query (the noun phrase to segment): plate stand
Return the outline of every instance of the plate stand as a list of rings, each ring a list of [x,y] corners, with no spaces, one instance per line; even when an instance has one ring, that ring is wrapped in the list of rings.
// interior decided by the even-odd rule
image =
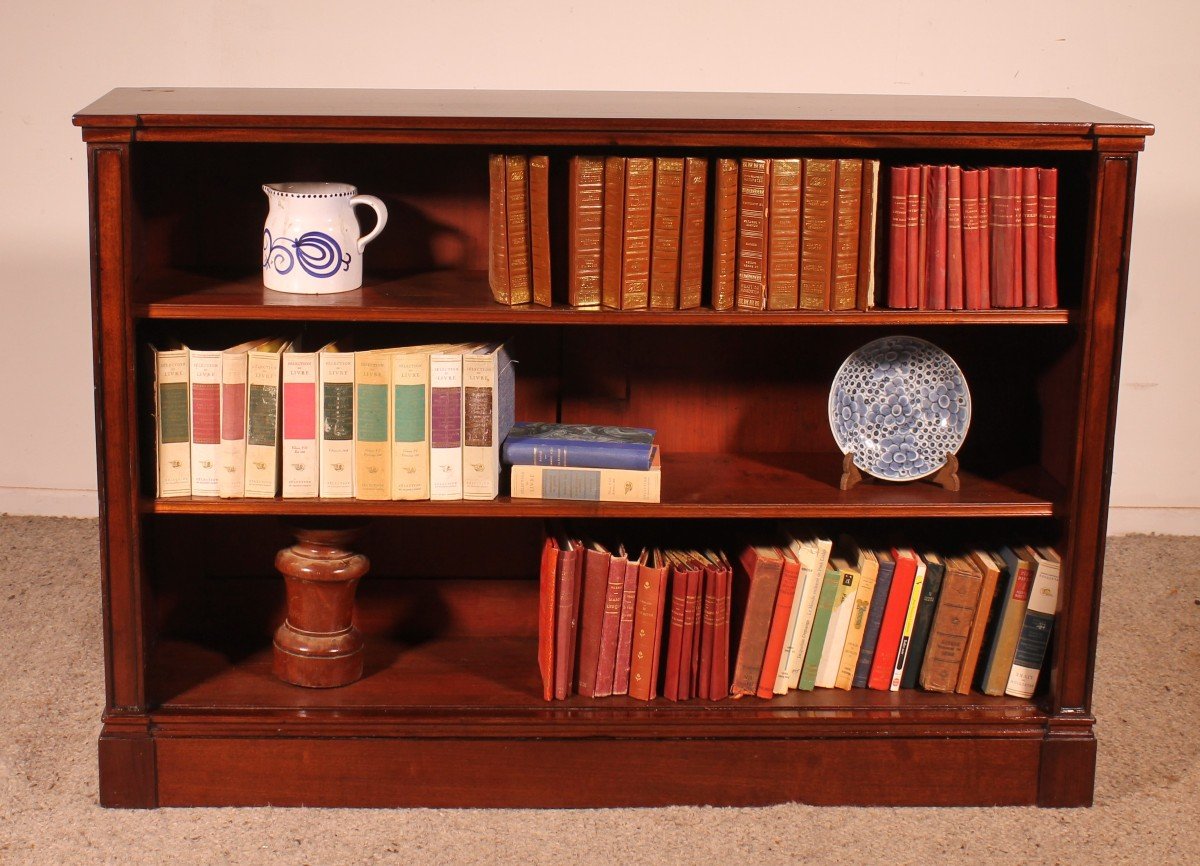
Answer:
[[[956,455],[947,455],[945,464],[933,475],[916,481],[928,481],[938,485],[951,492],[957,492],[961,489],[958,473],[959,464]],[[849,452],[844,457],[841,477],[838,488],[843,491],[849,490],[860,483],[877,481],[877,479],[864,475],[853,462],[854,452]],[[889,482],[883,483],[914,483],[912,482]]]

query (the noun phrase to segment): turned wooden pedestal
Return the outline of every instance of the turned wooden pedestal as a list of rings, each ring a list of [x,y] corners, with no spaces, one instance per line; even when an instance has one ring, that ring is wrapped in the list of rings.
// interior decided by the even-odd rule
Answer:
[[[288,614],[274,636],[274,672],[280,679],[296,685],[315,688],[329,688],[348,684],[360,678],[363,670],[363,637],[353,623],[355,591],[359,580],[369,569],[368,558],[346,548],[362,531],[364,523],[340,526],[292,525],[298,542],[276,554],[275,566],[285,578]]]

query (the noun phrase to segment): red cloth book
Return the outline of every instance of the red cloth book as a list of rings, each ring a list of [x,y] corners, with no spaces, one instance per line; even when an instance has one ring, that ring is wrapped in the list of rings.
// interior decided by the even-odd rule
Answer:
[[[681,652],[678,682],[679,700],[694,698],[694,674],[697,664],[697,656],[699,629],[699,614],[702,602],[701,594],[701,570],[689,561],[681,566],[686,576],[685,602]]]
[[[734,599],[733,622],[740,625],[737,657],[731,692],[737,697],[756,694],[763,663],[770,625],[782,571],[783,560],[776,548],[747,546],[737,560],[737,576],[734,582]]]
[[[905,167],[892,167],[890,171],[891,209],[889,243],[888,304],[889,308],[903,308],[907,306],[907,277],[908,189],[908,177],[909,169]]]
[[[953,310],[965,309],[964,287],[962,185],[963,170],[957,165],[947,166],[947,213],[946,298],[947,308]]]
[[[927,190],[928,207],[927,226],[928,237],[926,290],[922,309],[947,310],[947,165],[930,166]]]
[[[919,262],[923,254],[920,231],[920,191],[921,175],[919,166],[908,167],[908,220],[906,228],[907,249],[906,254],[906,294],[904,307],[913,308],[917,305],[919,273]]]
[[[762,669],[758,683],[757,696],[766,699],[772,698],[790,618],[792,603],[795,597],[800,569],[799,562],[789,549],[781,549],[776,552],[783,558],[780,582],[767,640]]]
[[[685,609],[687,601],[688,577],[687,571],[677,563],[673,563],[669,570],[669,587],[670,613],[667,625],[668,629],[662,693],[665,699],[675,701],[683,698],[679,688],[684,655],[684,631]]]
[[[931,244],[929,235],[930,219],[930,198],[931,166],[922,164],[919,168],[918,247],[917,278],[915,299],[910,291],[910,306],[917,309],[927,309],[929,251]]]
[[[640,568],[645,562],[647,554],[643,551],[637,558],[631,557],[626,560],[616,655],[614,663],[613,695],[626,695],[629,690],[633,632]]]
[[[884,691],[890,690],[900,641],[904,627],[916,574],[917,560],[912,552],[893,549],[892,554],[895,561],[895,567],[868,680],[868,688]]]
[[[629,693],[630,697],[642,700],[650,700],[658,693],[659,663],[662,651],[662,615],[666,605],[667,577],[667,566],[660,551],[655,550],[650,552],[639,568],[638,587],[633,631]]]
[[[1043,168],[1038,170],[1038,305],[1045,308],[1057,308],[1058,302],[1056,260],[1057,184],[1057,168]]]
[[[991,272],[991,253],[992,233],[990,225],[990,177],[988,169],[979,169],[979,212],[980,234],[980,263],[979,268],[981,309],[990,309],[992,305]]]
[[[577,693],[585,697],[595,697],[600,643],[611,555],[604,547],[595,542],[588,542],[583,549],[583,566],[582,593],[579,603],[577,660],[576,671]]]
[[[980,253],[979,186],[979,171],[974,169],[964,169],[961,173],[961,194],[963,257],[964,304],[966,309],[973,310],[983,309],[981,296]]]
[[[1024,302],[1024,275],[1022,221],[1022,170],[1018,167],[1009,167],[1005,169],[1009,192],[1012,202],[1013,228],[1009,236],[1009,240],[1012,247],[1013,277],[1013,285],[1012,294],[1014,307],[1022,307]]]
[[[720,565],[707,560],[701,563],[702,569],[703,599],[700,628],[700,644],[698,660],[696,698],[712,699],[712,676],[714,648],[716,637],[716,615],[719,574]]]
[[[595,697],[605,697],[613,694],[615,666],[627,559],[623,546],[610,558],[601,628],[595,692]]]
[[[1038,251],[1039,245],[1039,195],[1038,169],[1034,167],[1025,167],[1021,169],[1022,189],[1022,220],[1024,307],[1035,307],[1039,305],[1038,289],[1039,279]]]
[[[556,606],[554,659],[555,667],[555,697],[560,700],[566,699],[571,692],[574,670],[577,624],[583,555],[580,543],[560,536],[558,543],[560,550],[556,568]]]
[[[994,308],[1011,308],[1017,306],[1017,287],[1019,279],[1013,250],[1020,247],[1016,242],[1019,236],[1014,208],[1015,199],[1012,189],[1008,170],[1001,167],[988,168],[990,188],[990,223],[992,239],[991,250],[991,301]]]
[[[555,655],[556,577],[556,567],[559,555],[559,546],[553,537],[547,537],[543,544],[539,573],[538,644],[538,661],[543,687],[543,699],[549,701],[555,698]]]
[[[729,696],[730,692],[729,666],[731,639],[732,587],[733,583],[732,568],[722,553],[720,557],[721,565],[718,574],[718,588],[716,594],[716,609],[714,629],[716,635],[710,685],[710,699],[719,700]]]

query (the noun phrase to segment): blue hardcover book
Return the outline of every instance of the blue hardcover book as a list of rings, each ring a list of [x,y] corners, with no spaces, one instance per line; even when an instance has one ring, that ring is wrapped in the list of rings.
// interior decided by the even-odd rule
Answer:
[[[889,552],[880,550],[874,552],[879,561],[879,570],[863,636],[861,648],[852,683],[854,688],[866,688],[872,664],[895,567],[895,563]]]
[[[502,459],[505,464],[649,471],[651,465],[651,456],[655,431],[651,429],[617,426],[561,424],[546,422],[523,422],[514,424],[502,446]]]

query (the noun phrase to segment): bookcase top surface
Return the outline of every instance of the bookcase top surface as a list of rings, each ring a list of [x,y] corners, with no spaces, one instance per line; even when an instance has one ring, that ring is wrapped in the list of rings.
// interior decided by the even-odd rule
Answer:
[[[117,88],[80,111],[73,120],[77,126],[109,128],[185,128],[194,127],[321,128],[481,130],[544,129],[690,131],[695,130],[895,132],[917,133],[979,132],[1041,134],[1143,136],[1154,133],[1150,124],[1070,98],[951,96],[658,92],[201,88]]]

